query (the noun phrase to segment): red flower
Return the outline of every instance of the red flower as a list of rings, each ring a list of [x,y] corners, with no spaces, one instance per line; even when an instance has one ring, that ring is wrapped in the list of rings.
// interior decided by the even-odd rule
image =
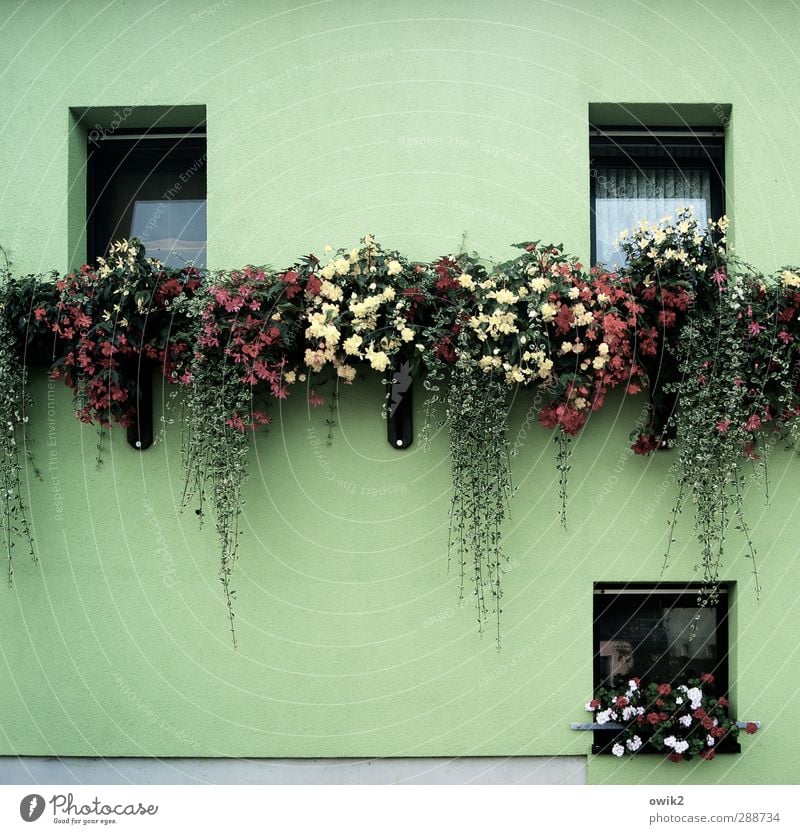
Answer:
[[[710,673],[701,673],[700,678],[701,682],[705,684],[713,684],[715,680],[714,675]]]
[[[692,713],[694,718],[700,721],[707,716],[707,712],[702,708],[698,708]]]
[[[672,689],[671,684],[665,683],[658,686],[657,690],[660,695],[667,696],[671,694]]]
[[[715,726],[713,719],[708,716],[702,719],[702,725],[705,729],[710,730]]]
[[[616,697],[614,702],[616,706],[621,707],[628,706],[629,702],[628,698],[622,695]]]
[[[676,763],[683,761],[684,759],[683,755],[678,753],[671,753],[668,757],[669,760]]]
[[[754,734],[758,731],[758,726],[753,722],[748,722],[744,729],[747,734]]]
[[[706,748],[701,751],[701,756],[704,760],[708,760],[708,761],[712,760],[715,756],[715,752],[714,748]]]
[[[728,707],[729,703],[728,699],[724,696],[723,696],[719,698],[718,702],[719,706],[724,707]]]
[[[598,708],[601,704],[601,702],[597,699],[593,699],[589,702],[589,706],[593,709],[594,709]]]
[[[634,453],[641,455],[647,455],[655,451],[659,448],[659,441],[654,435],[648,434],[642,434],[631,447]]]
[[[659,723],[660,719],[658,714],[654,712],[647,713],[646,719],[650,724],[654,725]]]

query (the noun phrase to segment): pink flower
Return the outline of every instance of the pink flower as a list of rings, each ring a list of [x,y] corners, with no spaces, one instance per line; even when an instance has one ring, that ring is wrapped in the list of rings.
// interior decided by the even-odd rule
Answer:
[[[754,414],[755,415],[751,415],[744,427],[746,431],[750,432],[754,432],[759,430],[762,426],[761,420],[758,415]]]
[[[765,329],[764,326],[757,322],[751,322],[748,327],[748,331],[751,336],[759,336],[761,332]]]
[[[711,275],[711,280],[718,285],[718,287],[722,290],[727,280],[727,276],[724,269],[718,269]]]
[[[731,423],[730,419],[725,418],[721,420],[716,424],[717,430],[722,434],[726,433]]]
[[[317,407],[325,405],[325,398],[319,395],[312,389],[310,392],[308,399],[309,404],[313,407]]]

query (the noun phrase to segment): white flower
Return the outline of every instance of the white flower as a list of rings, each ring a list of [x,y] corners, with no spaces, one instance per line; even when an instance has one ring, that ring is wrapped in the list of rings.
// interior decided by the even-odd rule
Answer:
[[[682,697],[678,696],[675,698],[676,704],[681,704],[685,701],[684,700]]]
[[[572,287],[567,293],[569,298],[573,300],[579,298],[580,294],[580,290],[576,287]]]
[[[625,706],[622,711],[622,717],[624,721],[628,721],[632,718],[636,716],[636,711],[635,707],[629,706]]]
[[[407,328],[402,329],[400,335],[401,339],[406,342],[413,341],[414,337],[414,332],[411,328],[405,327]]]
[[[689,727],[691,723],[691,716],[687,715],[683,715],[678,719],[679,723],[684,727]]]
[[[631,752],[636,752],[642,745],[642,740],[637,734],[631,739],[627,740],[626,744],[628,748]]]
[[[687,697],[689,698],[691,703],[692,709],[696,709],[700,708],[702,701],[702,692],[698,687],[693,687],[688,689],[686,693]]]
[[[324,266],[320,271],[323,278],[328,279],[332,278],[336,272],[335,263],[331,261]]]
[[[603,342],[598,345],[598,351],[599,355],[603,356],[607,355],[609,351],[609,347],[607,343]]]
[[[566,341],[564,341],[561,346],[560,353],[570,353],[573,349],[573,343]]]
[[[587,702],[585,706],[585,710],[589,712],[593,712],[594,711],[594,707],[592,706],[591,702]],[[484,361],[482,360],[490,357],[485,357],[481,360],[481,364]]]
[[[389,261],[387,267],[387,271],[389,275],[396,275],[402,272],[402,266],[398,260],[394,259]]]
[[[707,746],[711,747],[714,746],[715,742],[715,738],[711,735],[707,735],[707,739],[706,740]]]
[[[675,748],[676,744],[677,744],[677,740],[675,736],[669,736],[664,739],[664,745],[671,748]]]
[[[351,266],[348,260],[344,258],[337,258],[333,263],[335,272],[340,275],[346,275],[349,271]]]
[[[612,748],[612,752],[614,756],[618,757],[622,757],[625,751],[623,746],[617,742]]]
[[[531,289],[537,292],[542,292],[546,290],[551,286],[551,282],[547,279],[543,277],[538,277],[533,279],[529,282]]]
[[[638,687],[636,682],[634,679],[630,679],[628,683],[628,687],[630,692],[634,692],[638,690]],[[607,350],[607,345],[606,348]]]
[[[607,723],[611,720],[611,709],[607,709],[600,712],[598,712],[595,719],[596,723],[601,724],[601,725]]]
[[[689,747],[689,742],[684,740],[680,740],[675,743],[674,747],[674,751],[679,754],[685,752]]]

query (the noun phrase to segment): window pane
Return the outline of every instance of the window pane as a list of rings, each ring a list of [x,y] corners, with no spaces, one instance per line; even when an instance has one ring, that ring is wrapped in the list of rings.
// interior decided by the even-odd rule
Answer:
[[[725,647],[719,644],[719,626],[726,613],[724,606],[699,608],[690,597],[658,594],[622,594],[618,596],[611,595],[596,597],[596,674],[600,685],[621,684],[634,676],[648,681],[671,681],[678,678],[699,676],[703,672],[721,673],[720,662],[725,654]]]
[[[189,262],[204,267],[206,260],[206,200],[180,200],[168,202],[162,201],[135,200],[130,235],[138,237],[144,243],[147,255],[161,260],[165,265],[180,268]]]
[[[115,136],[90,145],[88,194],[89,200],[87,229],[90,261],[105,253],[111,240],[136,236],[143,241],[148,256],[157,257],[169,266],[180,267],[190,262],[201,267],[206,265],[206,138],[197,134],[147,135]]]
[[[674,217],[679,208],[692,206],[699,221],[704,224],[709,217],[711,202],[711,177],[708,169],[698,168],[665,168],[597,167],[595,181],[595,210],[596,261],[610,267],[624,264],[624,255],[614,242],[624,230],[633,230],[641,219],[655,223],[667,216]]]

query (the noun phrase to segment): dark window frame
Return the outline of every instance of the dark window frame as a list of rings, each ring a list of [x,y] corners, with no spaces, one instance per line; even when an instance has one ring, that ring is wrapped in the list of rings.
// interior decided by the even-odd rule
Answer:
[[[654,596],[661,603],[671,602],[667,607],[675,607],[677,603],[682,603],[688,607],[697,607],[698,593],[701,587],[699,583],[654,582],[646,583],[596,582],[593,589],[593,632],[592,636],[593,686],[594,690],[605,683],[601,667],[602,661],[598,651],[600,640],[600,618],[603,612],[598,610],[598,599],[606,598],[604,610],[610,608],[618,597],[643,597],[645,603]],[[733,586],[728,583],[719,583],[720,599],[717,609],[724,605],[724,615],[717,618],[715,630],[718,659],[713,667],[705,670],[715,675],[715,690],[718,696],[724,695],[730,699],[730,623]],[[609,730],[594,730],[592,752],[610,754],[619,734]],[[718,746],[717,753],[737,753],[741,750],[739,743],[730,738],[725,738]],[[662,755],[657,751],[648,749],[642,752]]]
[[[627,168],[633,170],[642,170],[673,167],[678,173],[691,162],[691,167],[706,168],[710,173],[711,193],[710,217],[717,219],[725,213],[725,135],[723,130],[707,128],[654,127],[637,129],[623,126],[603,127],[590,124],[590,210],[591,264],[597,263],[596,207],[596,172],[603,168]],[[700,150],[704,152],[702,156],[684,157],[674,155],[684,149]],[[656,149],[662,152],[657,154],[641,152],[646,149]]]

